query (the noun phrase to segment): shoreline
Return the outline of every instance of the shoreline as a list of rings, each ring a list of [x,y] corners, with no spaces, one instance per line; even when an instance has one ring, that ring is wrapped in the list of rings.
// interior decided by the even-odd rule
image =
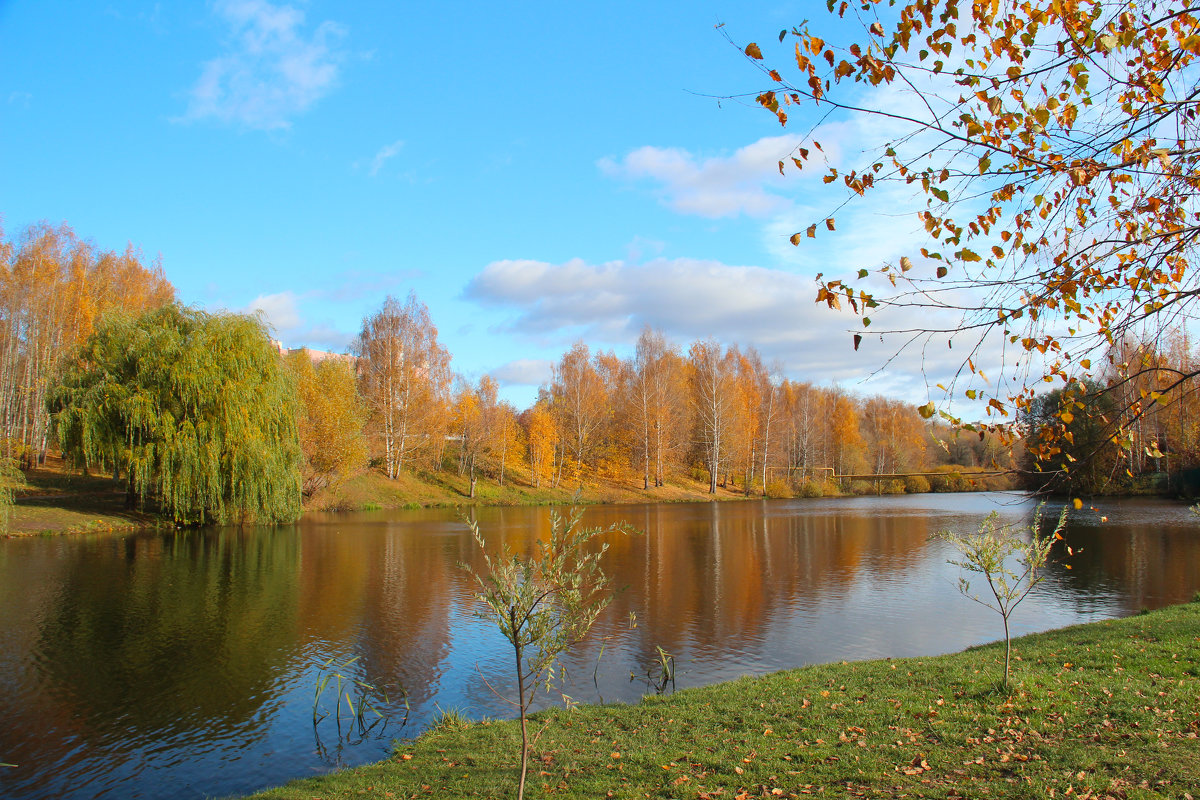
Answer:
[[[545,732],[535,748],[529,796],[590,797],[982,797],[987,796],[1178,797],[1195,788],[1194,760],[1200,731],[1200,601],[1128,617],[1093,622],[1015,638],[1012,689],[1001,691],[1003,641],[940,656],[815,665],[642,699],[639,703],[554,708],[534,715],[535,728]],[[492,797],[515,796],[519,735],[518,721],[470,720],[449,713],[416,739],[396,741],[396,753],[384,761],[299,780],[248,796],[253,798],[416,797]]]
[[[719,488],[715,495],[708,493],[706,482],[684,479],[644,490],[626,480],[593,479],[579,489],[532,487],[520,474],[504,485],[485,479],[478,480],[475,498],[470,498],[467,480],[450,472],[403,474],[393,481],[374,471],[350,477],[332,490],[320,491],[306,502],[302,515],[313,513],[491,506],[500,507],[722,502],[753,500],[905,494],[901,491],[842,491],[832,484],[818,485],[819,493],[793,493],[765,498],[758,494],[747,495],[739,488]],[[110,479],[42,469],[31,472],[27,485],[18,491],[4,538],[140,531],[175,527],[171,522],[153,513],[124,509],[124,491]],[[948,476],[960,476],[954,493],[1008,489],[993,482],[971,480],[972,467],[946,472]]]

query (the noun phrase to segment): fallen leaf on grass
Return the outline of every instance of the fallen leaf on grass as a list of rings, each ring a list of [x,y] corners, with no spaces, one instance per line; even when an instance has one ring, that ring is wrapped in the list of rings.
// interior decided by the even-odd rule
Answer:
[[[909,765],[903,768],[897,767],[896,769],[906,775],[917,775],[922,773],[931,769],[926,760],[921,756],[917,756]]]

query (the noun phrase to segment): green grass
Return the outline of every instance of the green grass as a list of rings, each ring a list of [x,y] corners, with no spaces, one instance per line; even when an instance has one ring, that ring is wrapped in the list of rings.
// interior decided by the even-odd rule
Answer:
[[[161,524],[162,520],[154,515],[125,508],[125,494],[122,484],[104,476],[74,474],[57,463],[54,468],[43,468],[25,472],[26,484],[17,490],[8,532],[10,536],[44,535],[54,533],[87,533],[137,529]]]
[[[534,718],[534,730],[544,728],[531,769],[529,797],[710,798],[775,797],[1082,798],[1184,798],[1187,791],[1200,798],[1200,604],[1189,604],[1119,620],[1097,622],[1014,640],[1013,689],[1007,694],[998,689],[1004,644],[997,643],[946,656],[817,666],[645,699],[634,705],[589,706],[544,712]],[[442,725],[416,740],[399,742],[394,759],[301,781],[256,796],[265,798],[414,797],[514,797],[521,734],[514,722],[485,721],[463,726]]]

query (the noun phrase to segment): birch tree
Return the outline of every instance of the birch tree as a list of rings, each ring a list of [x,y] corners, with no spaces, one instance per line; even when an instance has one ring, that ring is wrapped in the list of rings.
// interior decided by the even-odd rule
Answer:
[[[689,351],[688,365],[692,404],[695,411],[696,436],[709,477],[709,494],[716,493],[721,468],[725,465],[728,451],[728,436],[733,412],[735,364],[728,351],[722,353],[722,347],[714,338],[693,343]]]
[[[389,295],[379,312],[365,319],[354,350],[358,356],[363,395],[369,409],[372,427],[381,442],[385,474],[393,480],[420,453],[433,449],[444,434],[443,424],[450,383],[450,354],[438,341],[437,331],[426,307],[410,292],[404,306]]]
[[[301,350],[289,353],[284,363],[296,387],[298,398],[297,415],[298,437],[302,459],[302,490],[306,497],[322,489],[336,486],[340,481],[364,468],[367,462],[367,447],[364,434],[366,410],[359,394],[353,366],[341,360],[326,359],[314,364],[308,352]]]
[[[496,449],[501,429],[502,410],[497,400],[497,387],[493,379],[485,375],[476,386],[460,379],[452,404],[452,416],[455,434],[459,446],[458,473],[469,478],[469,498],[475,498],[478,473],[482,461]]]
[[[681,361],[676,347],[659,331],[646,327],[637,341],[631,372],[631,393],[630,404],[637,433],[635,456],[641,463],[644,489],[649,489],[652,474],[655,487],[662,486],[668,454],[673,448],[683,403],[681,388]]]
[[[854,199],[891,184],[911,187],[918,197],[913,214],[927,242],[893,263],[856,265],[858,279],[820,276],[815,300],[857,315],[861,326],[852,333],[855,348],[869,329],[921,347],[932,337],[955,341],[968,400],[983,401],[990,420],[1005,423],[1033,407],[1037,393],[1050,384],[1067,392],[1059,412],[1073,418],[1102,369],[1101,351],[1127,334],[1152,336],[1190,319],[1200,284],[1192,267],[1200,234],[1200,154],[1195,73],[1200,52],[1200,12],[1188,3],[1029,0],[1025,2],[938,0],[831,2],[827,24],[806,22],[778,34],[787,49],[777,59],[754,42],[743,53],[763,71],[765,88],[756,100],[784,126],[801,110],[841,125],[856,117],[881,133],[863,161],[847,165],[826,164],[819,141],[809,136],[779,163],[779,170],[819,168],[825,182],[843,184]],[[950,316],[928,316],[912,330],[887,330],[887,310],[954,310]],[[1052,452],[1072,423],[1060,416],[1057,431],[1035,454],[1065,473],[1074,468]],[[837,227],[833,216],[813,221],[790,237],[797,246]],[[1151,405],[1136,401],[1109,433],[1118,439]],[[1190,368],[1174,376],[1159,395],[1188,392],[1198,373]],[[1004,364],[977,363],[989,340],[1005,347]],[[987,367],[994,377],[990,382],[978,374]]]
[[[44,456],[48,441],[47,395],[62,365],[87,338],[104,315],[111,311],[126,311],[134,314],[172,302],[175,294],[157,261],[148,264],[131,245],[123,254],[101,252],[78,238],[68,226],[41,223],[26,228],[16,243],[6,241],[0,230],[0,434],[4,456],[30,465]]]
[[[565,447],[579,469],[583,470],[592,458],[597,440],[608,415],[607,393],[604,382],[592,361],[589,347],[579,340],[565,353],[554,367],[551,389],[552,409]]]
[[[522,418],[528,450],[528,461],[530,466],[531,482],[536,490],[540,488],[543,480],[549,478],[553,466],[557,435],[553,417],[548,407],[548,400],[542,396],[533,406],[522,414]]]

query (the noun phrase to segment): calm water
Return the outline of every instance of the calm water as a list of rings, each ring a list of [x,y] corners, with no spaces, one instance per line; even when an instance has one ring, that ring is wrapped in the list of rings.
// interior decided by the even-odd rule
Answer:
[[[0,540],[0,763],[0,796],[7,798],[220,797],[386,756],[393,738],[416,735],[440,709],[460,709],[470,717],[510,715],[484,682],[505,691],[508,657],[500,635],[475,618],[471,582],[458,564],[480,565],[478,553],[454,511],[322,514],[291,528]],[[595,508],[588,511],[589,525],[627,519],[645,534],[612,538],[606,566],[621,591],[571,663],[569,694],[579,701],[634,700],[648,690],[659,647],[676,656],[678,689],[807,663],[948,652],[1000,637],[999,617],[960,597],[946,546],[927,537],[940,527],[972,531],[989,510],[1017,523],[1029,516],[1033,505],[1019,496],[999,493]],[[1017,634],[1182,602],[1200,588],[1200,525],[1182,504],[1131,499],[1073,513],[1067,541],[1076,552],[1070,571],[1057,565],[1014,619]],[[313,701],[320,665],[358,657],[343,673],[408,696],[409,716],[397,700],[388,721],[363,737],[329,717],[313,725]],[[491,545],[526,549],[549,529],[547,509],[480,509],[476,515]]]

